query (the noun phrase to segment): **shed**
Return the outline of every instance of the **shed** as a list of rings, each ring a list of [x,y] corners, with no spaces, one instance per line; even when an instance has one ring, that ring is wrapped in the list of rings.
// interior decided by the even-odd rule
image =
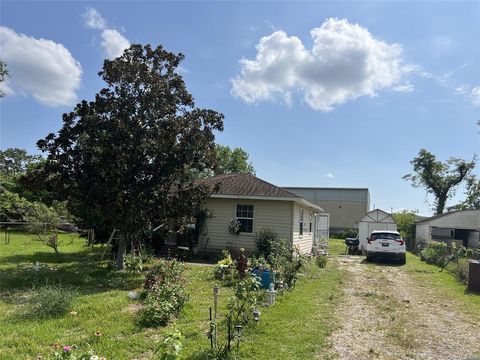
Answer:
[[[473,248],[479,247],[480,219],[480,209],[475,210],[462,210],[449,212],[441,214],[428,218],[420,220],[415,223],[416,227],[416,242],[423,241],[436,241],[445,242],[450,245],[452,241],[458,242],[466,247]]]
[[[359,226],[359,230],[358,234],[360,243],[360,250],[366,250],[367,239],[372,231],[380,230],[384,230],[397,231],[397,226],[392,216],[388,213],[380,209],[375,209],[364,214],[364,215],[358,222]]]

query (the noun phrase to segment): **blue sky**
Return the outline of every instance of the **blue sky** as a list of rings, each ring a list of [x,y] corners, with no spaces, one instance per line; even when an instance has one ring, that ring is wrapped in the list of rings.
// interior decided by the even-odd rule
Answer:
[[[6,60],[12,74],[6,89],[9,95],[1,101],[0,148],[21,147],[35,153],[37,140],[60,128],[62,113],[70,111],[77,100],[92,98],[103,85],[96,73],[101,69],[103,58],[115,56],[127,43],[162,44],[167,50],[186,54],[181,71],[198,106],[212,108],[225,114],[225,131],[217,136],[217,142],[234,147],[240,146],[248,152],[260,178],[285,186],[369,187],[373,205],[385,209],[417,209],[423,214],[430,213],[431,201],[422,189],[415,189],[400,178],[411,170],[409,161],[424,147],[443,161],[451,156],[471,159],[474,153],[480,154],[480,136],[476,124],[480,113],[480,2],[142,2],[49,2],[1,1],[0,57]],[[464,195],[460,188],[452,204]]]

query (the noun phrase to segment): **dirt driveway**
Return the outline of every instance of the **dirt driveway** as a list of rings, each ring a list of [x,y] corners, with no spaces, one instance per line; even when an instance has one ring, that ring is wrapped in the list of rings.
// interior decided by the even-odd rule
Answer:
[[[345,297],[338,309],[339,328],[332,335],[330,339],[332,347],[329,353],[320,355],[321,359],[405,359],[432,359],[439,360],[472,358],[476,356],[480,359],[480,325],[477,319],[471,319],[461,311],[459,305],[443,296],[430,287],[418,285],[413,276],[406,271],[405,267],[388,264],[365,264],[364,257],[352,256],[338,256],[339,268],[348,271],[350,280],[344,285]]]

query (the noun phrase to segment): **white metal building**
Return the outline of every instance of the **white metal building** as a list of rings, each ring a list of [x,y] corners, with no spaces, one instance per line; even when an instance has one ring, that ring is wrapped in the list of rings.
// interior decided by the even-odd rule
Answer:
[[[384,230],[397,231],[397,226],[392,216],[388,213],[380,209],[376,209],[371,211],[364,214],[364,215],[358,223],[359,231],[358,233],[360,245],[360,250],[366,250],[367,239],[372,231],[380,230]]]
[[[480,219],[480,210],[460,210],[445,213],[428,218],[420,220],[416,222],[416,241],[441,241],[449,243],[456,241],[461,243],[466,247],[479,247]]]

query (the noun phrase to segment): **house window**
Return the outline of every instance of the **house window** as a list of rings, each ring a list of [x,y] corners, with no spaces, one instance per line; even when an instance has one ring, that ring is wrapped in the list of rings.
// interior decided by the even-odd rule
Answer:
[[[252,205],[237,204],[236,209],[236,218],[240,221],[241,225],[240,232],[249,233],[253,233],[253,216],[254,206]]]
[[[304,225],[304,210],[302,209],[300,209],[300,229],[299,234],[302,235],[303,235]]]
[[[311,211],[309,214],[309,231],[311,234],[312,230],[312,222],[313,216]]]

